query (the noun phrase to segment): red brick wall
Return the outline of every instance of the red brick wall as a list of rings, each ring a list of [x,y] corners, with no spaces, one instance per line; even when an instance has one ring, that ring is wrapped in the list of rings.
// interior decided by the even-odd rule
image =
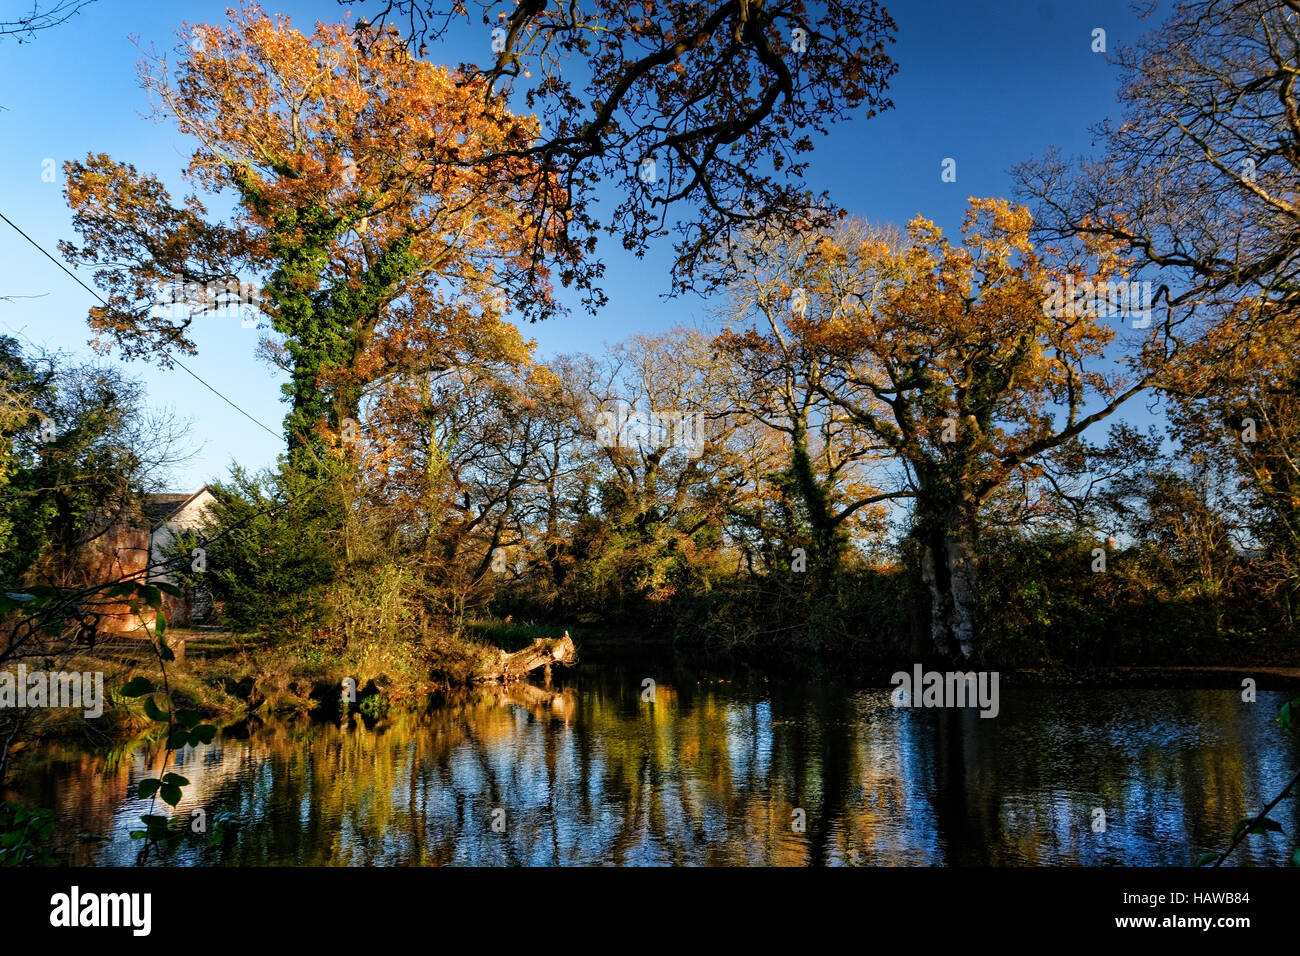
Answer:
[[[79,561],[78,576],[89,584],[113,580],[142,578],[149,562],[149,530],[146,525],[115,525],[86,546]],[[129,604],[104,602],[96,605],[95,611],[101,615],[101,628],[110,631],[136,630],[140,625],[139,618],[129,612]],[[146,619],[152,623],[152,612],[146,612]]]

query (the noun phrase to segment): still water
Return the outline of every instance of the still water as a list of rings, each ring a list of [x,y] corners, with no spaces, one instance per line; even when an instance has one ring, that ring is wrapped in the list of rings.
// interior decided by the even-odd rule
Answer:
[[[1280,791],[1300,755],[1273,720],[1287,696],[1263,691],[1252,705],[1230,690],[1062,690],[1001,688],[1001,711],[993,720],[972,711],[894,709],[887,689],[779,684],[762,679],[659,675],[653,704],[643,701],[640,671],[580,667],[545,689],[529,685],[475,691],[376,722],[275,721],[227,728],[213,744],[177,754],[174,767],[191,781],[178,812],[231,813],[238,826],[215,848],[196,835],[168,858],[178,865],[554,865],[558,864],[825,865],[1189,865],[1201,851],[1222,848],[1235,823]],[[159,771],[144,747],[132,746],[113,752],[50,748],[23,766],[12,797],[57,810],[60,836],[78,864],[133,864],[139,845],[128,837],[148,803],[133,798],[136,781]],[[1250,839],[1234,856],[1238,863],[1282,864],[1293,843],[1272,833]],[[1274,814],[1290,835],[1300,832],[1298,801],[1288,799]]]

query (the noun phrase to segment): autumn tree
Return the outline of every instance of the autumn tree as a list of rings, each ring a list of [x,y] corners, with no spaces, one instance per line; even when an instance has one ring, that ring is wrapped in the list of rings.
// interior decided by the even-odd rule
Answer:
[[[90,318],[99,346],[117,346],[126,357],[166,360],[175,353],[193,353],[192,322],[236,297],[253,299],[276,334],[269,348],[289,370],[287,436],[299,466],[310,469],[358,412],[366,381],[389,371],[374,356],[387,354],[392,339],[404,355],[430,324],[465,331],[510,309],[527,318],[553,314],[553,267],[570,283],[588,276],[553,204],[554,176],[528,159],[503,154],[537,136],[537,121],[512,115],[498,98],[485,105],[486,83],[411,57],[390,30],[360,48],[343,26],[318,24],[310,37],[251,5],[231,14],[229,27],[196,26],[173,66],[164,55],[145,58],[140,73],[159,114],[197,142],[184,173],[203,192],[235,199],[231,220],[214,221],[197,194],[175,203],[159,179],[100,153],[67,165],[67,194],[81,242],[61,246],[70,262],[93,267],[109,304],[92,309]],[[461,155],[502,154],[492,162],[460,163]]]
[[[1300,364],[1296,359],[1300,338],[1294,323],[1270,322],[1268,334],[1251,335],[1227,348],[1223,340],[1235,335],[1230,324],[1188,349],[1187,357],[1168,374],[1163,388],[1170,401],[1171,430],[1185,455],[1220,474],[1242,499],[1251,536],[1243,545],[1258,555],[1259,562],[1267,571],[1260,586],[1277,597],[1287,621],[1293,624],[1300,592]],[[1248,301],[1240,307],[1246,310],[1258,307]]]
[[[1175,572],[1162,575],[1163,583],[1180,596],[1206,597],[1216,609],[1216,626],[1222,615],[1228,580],[1238,572],[1249,532],[1231,474],[1222,474],[1214,461],[1202,454],[1193,453],[1176,462],[1159,462],[1160,467],[1120,480],[1109,497],[1115,504],[1117,524],[1141,547],[1151,550],[1153,561]]]
[[[872,470],[889,465],[888,450],[825,396],[824,389],[836,369],[834,354],[799,332],[807,310],[807,293],[791,270],[798,270],[820,238],[817,233],[805,232],[786,236],[753,234],[733,249],[733,268],[740,277],[733,285],[729,304],[722,317],[729,324],[717,341],[734,374],[723,376],[728,400],[737,411],[778,436],[782,448],[772,471],[755,479],[792,502],[809,532],[807,553],[803,557],[821,591],[829,591],[854,540],[869,534],[880,535],[884,502],[910,496],[910,490],[879,490],[873,483]]]
[[[593,492],[574,532],[575,574],[582,576],[587,599],[613,612],[634,610],[639,601],[664,611],[690,578],[702,570],[721,547],[727,516],[744,481],[744,466],[731,444],[738,422],[727,413],[720,380],[724,367],[714,360],[709,336],[693,330],[677,329],[658,335],[639,335],[609,348],[603,356],[568,362],[564,379],[586,439],[576,452],[597,462]]]
[[[907,241],[898,244],[881,232],[853,222],[802,247],[786,269],[806,297],[806,317],[788,323],[798,336],[835,357],[835,367],[818,383],[817,392],[861,429],[873,446],[884,446],[904,469],[903,483],[886,491],[909,494],[913,498],[912,535],[930,606],[930,629],[937,652],[972,657],[980,651],[976,616],[978,546],[981,508],[1016,474],[1036,468],[1043,455],[1081,435],[1150,384],[1151,373],[1134,360],[1129,370],[1109,364],[1105,353],[1117,334],[1093,301],[1048,294],[1068,288],[1064,281],[1103,283],[1123,265],[1100,248],[1094,268],[1050,264],[1028,239],[1032,222],[1026,210],[998,200],[973,200],[963,227],[964,243],[953,247],[934,224],[918,216],[909,224]],[[1157,352],[1163,347],[1155,324],[1133,344],[1135,357]]]
[[[1052,240],[1104,236],[1159,278],[1171,303],[1199,309],[1201,320],[1170,330],[1185,342],[1161,381],[1173,404],[1175,431],[1190,453],[1208,454],[1240,472],[1256,500],[1273,554],[1295,553],[1294,494],[1286,476],[1296,469],[1289,394],[1294,391],[1294,333],[1300,262],[1300,211],[1295,204],[1300,178],[1300,104],[1295,87],[1295,63],[1300,53],[1300,4],[1289,0],[1187,0],[1135,46],[1118,51],[1123,116],[1097,128],[1105,152],[1098,158],[1069,160],[1053,153],[1018,168],[1021,192],[1033,200],[1039,229]]]
[[[439,610],[459,622],[468,610],[479,609],[491,598],[503,576],[515,577],[539,549],[527,531],[527,503],[545,465],[553,421],[549,411],[555,389],[553,378],[525,354],[490,363],[465,364],[386,381],[368,401],[372,425],[363,457],[367,505],[401,537],[400,549],[419,569],[441,601]],[[517,347],[523,349],[514,326],[504,325]]]
[[[1300,103],[1295,85],[1295,63],[1300,54],[1300,5],[1293,0],[1183,0],[1158,28],[1114,55],[1122,76],[1119,96],[1124,115],[1097,128],[1101,157],[1070,159],[1053,152],[1017,168],[1020,192],[1032,202],[1038,230],[1052,240],[1105,236],[1134,259],[1135,268],[1153,267],[1174,303],[1233,303],[1249,297],[1270,307],[1236,315],[1233,320],[1289,321],[1300,293],[1300,208],[1296,204],[1300,154]]]
[[[737,462],[737,471],[728,502],[726,524],[728,541],[736,550],[736,571],[745,573],[755,581],[766,577],[774,570],[782,569],[801,576],[808,566],[806,550],[811,543],[808,521],[795,482],[791,480],[789,444],[783,432],[766,426],[756,417],[743,414],[736,410],[736,426],[729,440],[729,452]],[[805,548],[802,556],[795,548]]]
[[[583,403],[573,386],[584,381],[574,369],[584,367],[582,357],[558,356],[547,361],[544,373],[533,376],[528,404],[536,423],[536,441],[530,480],[517,494],[520,533],[526,543],[517,569],[526,557],[529,578],[519,590],[523,597],[549,612],[568,612],[574,603],[571,578],[578,565],[573,543],[580,522],[592,513],[592,504],[596,500],[601,461],[592,451],[591,423],[582,414]]]
[[[607,229],[638,254],[673,227],[679,234],[674,274],[679,289],[711,276],[699,268],[719,241],[736,229],[767,223],[828,222],[835,211],[827,197],[809,191],[803,179],[814,136],[853,116],[870,117],[892,106],[885,93],[896,66],[886,53],[896,26],[876,0],[841,0],[812,4],[799,0],[626,3],[604,0],[552,4],[536,0],[476,0],[472,4],[431,0],[361,0],[357,39],[365,44],[377,25],[398,26],[414,54],[427,55],[429,44],[476,34],[480,43],[460,70],[467,79],[485,82],[495,97],[515,97],[538,111],[543,126],[537,139],[504,152],[483,152],[477,161],[493,162],[503,155],[528,159],[560,177],[560,203],[576,235]],[[592,203],[600,185],[614,185],[616,200],[602,216]]]
[[[1288,609],[1295,603],[1295,514],[1294,333],[1300,259],[1300,210],[1296,205],[1300,152],[1300,103],[1295,86],[1295,64],[1300,52],[1300,5],[1291,0],[1185,0],[1135,46],[1118,50],[1122,115],[1095,130],[1103,152],[1096,158],[1067,158],[1053,152],[1016,170],[1021,194],[1033,202],[1040,235],[1053,241],[1105,236],[1157,282],[1169,304],[1168,332],[1182,343],[1158,382],[1171,403],[1173,434],[1192,471],[1208,462],[1235,480],[1255,511],[1256,547],[1273,568],[1271,585]]]

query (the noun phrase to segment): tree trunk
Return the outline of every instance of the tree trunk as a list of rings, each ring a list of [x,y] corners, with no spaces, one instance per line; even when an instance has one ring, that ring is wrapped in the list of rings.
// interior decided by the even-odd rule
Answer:
[[[819,480],[808,451],[806,429],[797,424],[792,434],[792,452],[790,470],[797,491],[805,506],[812,536],[814,553],[810,556],[817,596],[823,597],[834,590],[849,541],[840,523],[835,519],[827,487]]]
[[[556,639],[538,638],[527,648],[511,654],[501,651],[497,657],[481,661],[474,679],[478,681],[499,681],[506,682],[520,680],[535,669],[553,664],[572,665],[577,662],[576,647],[566,631],[563,637]]]
[[[971,658],[978,652],[978,639],[975,608],[977,592],[977,575],[976,526],[972,509],[958,506],[924,518],[917,532],[921,549],[921,575],[929,593],[931,634],[935,650],[940,656]]]

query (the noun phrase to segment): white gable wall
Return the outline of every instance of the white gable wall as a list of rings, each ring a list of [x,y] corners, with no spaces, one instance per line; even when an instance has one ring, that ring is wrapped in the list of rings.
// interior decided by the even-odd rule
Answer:
[[[185,531],[195,530],[199,527],[208,508],[215,499],[209,490],[205,488],[188,502],[183,508],[165,523],[154,529],[151,534],[151,565],[157,567],[167,559],[166,551],[174,542],[177,535]],[[149,580],[175,584],[174,575],[156,570],[150,573]]]

